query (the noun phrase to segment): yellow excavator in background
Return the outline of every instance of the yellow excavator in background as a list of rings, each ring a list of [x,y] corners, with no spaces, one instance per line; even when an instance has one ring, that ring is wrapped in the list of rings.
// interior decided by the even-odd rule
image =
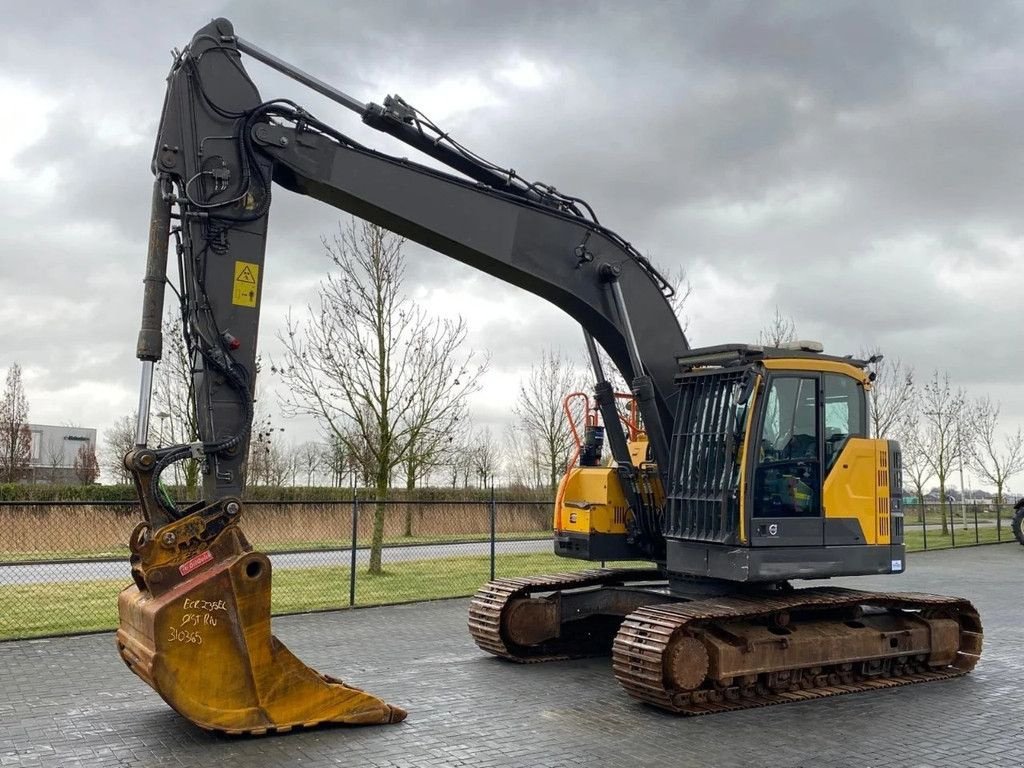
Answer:
[[[200,29],[172,65],[153,158],[154,188],[138,357],[143,362],[136,449],[126,456],[145,516],[130,540],[133,584],[119,595],[118,649],[129,666],[183,716],[205,728],[232,733],[265,733],[325,722],[386,723],[404,719],[404,710],[306,667],[270,633],[271,564],[241,533],[243,469],[252,421],[257,333],[271,192],[274,185],[350,212],[552,302],[580,323],[594,373],[594,408],[584,427],[577,463],[562,480],[555,512],[555,553],[591,561],[646,561],[653,567],[592,570],[488,583],[471,600],[469,629],[481,649],[517,662],[611,653],[615,675],[631,695],[672,712],[698,714],[951,677],[970,671],[982,651],[979,615],[966,600],[948,597],[829,588],[793,589],[790,581],[905,570],[899,445],[867,436],[866,390],[871,386],[870,361],[827,355],[813,343],[776,348],[739,344],[690,349],[669,301],[672,289],[651,263],[623,238],[599,222],[586,201],[503,169],[466,149],[398,96],[363,104],[241,38],[223,18]],[[184,335],[193,360],[199,442],[153,449],[146,445],[153,365],[159,358],[169,239],[174,238]],[[264,101],[241,63],[243,52],[358,113],[366,124],[399,139],[460,174],[455,175],[367,148],[288,100]],[[160,490],[159,477],[172,463],[191,457],[202,462],[205,500],[181,510]],[[598,350],[602,348],[630,386],[631,415],[623,420]]]

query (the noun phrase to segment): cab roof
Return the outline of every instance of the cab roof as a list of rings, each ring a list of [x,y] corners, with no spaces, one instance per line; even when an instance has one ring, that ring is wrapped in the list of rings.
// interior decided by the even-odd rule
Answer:
[[[822,346],[819,342],[798,341],[790,343],[783,347],[774,347],[750,344],[729,344],[695,348],[690,349],[685,353],[676,357],[681,372],[688,372],[697,367],[730,367],[749,364],[765,360],[782,359],[825,361],[847,364],[863,370],[870,364],[882,359],[880,355],[864,360],[848,356],[827,355],[822,352]]]

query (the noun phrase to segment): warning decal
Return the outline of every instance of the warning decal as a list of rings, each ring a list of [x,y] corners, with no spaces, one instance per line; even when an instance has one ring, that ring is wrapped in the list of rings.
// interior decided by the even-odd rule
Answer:
[[[213,554],[208,550],[206,550],[182,564],[178,570],[181,575],[185,576],[203,565],[207,564],[213,560]]]
[[[239,306],[257,307],[257,291],[259,271],[259,265],[254,263],[235,261],[232,303]]]

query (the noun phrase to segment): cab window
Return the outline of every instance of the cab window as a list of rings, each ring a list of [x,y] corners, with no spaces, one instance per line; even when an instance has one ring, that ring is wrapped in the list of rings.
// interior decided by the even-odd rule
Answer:
[[[761,442],[763,460],[768,461],[786,460],[800,458],[817,458],[816,397],[816,378],[779,377],[774,379],[769,390]]]
[[[754,491],[757,516],[814,516],[820,514],[819,492],[820,486],[818,424],[818,379],[814,377],[780,376],[771,379],[766,401],[760,438],[760,459],[755,472]]]
[[[865,421],[863,389],[856,380],[848,376],[836,374],[825,374],[824,379],[824,454],[826,470],[830,468],[851,436],[861,436],[865,434]]]

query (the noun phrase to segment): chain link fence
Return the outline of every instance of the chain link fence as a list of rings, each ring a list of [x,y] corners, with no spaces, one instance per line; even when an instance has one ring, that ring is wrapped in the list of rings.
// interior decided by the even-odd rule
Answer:
[[[1014,541],[1011,525],[1014,509],[1008,504],[1000,508],[994,504],[964,503],[953,501],[943,508],[940,504],[904,505],[904,537],[908,551],[937,549]]]
[[[272,609],[277,614],[399,603],[470,595],[488,579],[585,569],[595,564],[553,555],[550,502],[512,501],[378,501],[357,499],[341,501],[247,501],[241,527],[255,549],[269,553],[274,567]],[[127,541],[142,515],[135,502],[0,502],[0,640],[114,629],[117,623],[116,596],[130,581]],[[1011,541],[1010,513],[980,507],[952,508],[954,518],[944,534],[939,507],[906,508],[905,539],[910,551]],[[377,518],[384,531],[380,574],[369,573],[371,539]]]
[[[592,563],[555,557],[552,549],[551,502],[492,500],[479,501],[248,501],[240,525],[253,547],[270,555],[273,568],[272,611],[279,614],[406,602],[470,595],[488,579],[589,568]],[[117,623],[116,594],[131,582],[127,541],[142,515],[136,502],[29,501],[0,503],[0,640],[114,629]],[[382,528],[381,574],[370,574],[370,545],[377,517]]]

